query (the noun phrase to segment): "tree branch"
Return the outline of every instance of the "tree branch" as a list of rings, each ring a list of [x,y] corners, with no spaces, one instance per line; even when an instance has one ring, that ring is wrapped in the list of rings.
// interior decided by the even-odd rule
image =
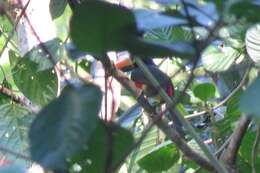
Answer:
[[[240,145],[241,145],[242,140],[246,132],[248,127],[251,120],[248,115],[243,115],[240,119],[240,120],[236,128],[233,133],[231,138],[229,144],[226,149],[223,153],[221,157],[224,162],[230,170],[231,172],[235,172],[235,163]]]
[[[29,100],[25,97],[16,95],[13,91],[1,85],[0,86],[0,93],[4,94],[5,96],[9,97],[15,102],[27,107],[28,108],[29,108],[32,113],[37,113],[39,111],[39,107],[35,105],[32,104],[30,100]]]
[[[137,90],[133,81],[129,80],[129,79],[122,71],[118,70],[112,66],[110,62],[108,62],[108,58],[104,58],[106,59],[102,62],[107,70],[107,72],[120,82],[137,100],[147,113],[151,115],[150,118],[152,118],[157,126],[173,141],[176,145],[185,155],[188,158],[195,161],[198,164],[205,169],[211,171],[215,170],[213,166],[207,159],[203,157],[198,153],[193,150],[189,147],[184,139],[179,135],[177,131],[169,126],[166,120],[158,119],[157,121],[156,119],[159,115],[156,114],[155,108],[151,106],[144,96],[140,94],[138,90]]]

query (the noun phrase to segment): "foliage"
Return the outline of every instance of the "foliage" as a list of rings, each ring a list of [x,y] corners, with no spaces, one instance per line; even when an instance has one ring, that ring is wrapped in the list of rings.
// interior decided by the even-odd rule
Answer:
[[[217,152],[236,131],[240,117],[246,115],[253,119],[247,131],[241,135],[242,141],[236,154],[236,161],[234,165],[210,160],[210,164],[216,169],[223,165],[228,168],[232,167],[241,172],[251,172],[254,168],[252,163],[256,162],[255,170],[260,169],[259,148],[254,146],[258,139],[256,130],[259,125],[259,96],[260,80],[256,72],[259,67],[258,57],[259,53],[259,3],[255,1],[227,1],[207,0],[199,1],[161,0],[147,1],[133,0],[134,7],[143,7],[132,9],[106,1],[96,0],[50,0],[49,11],[57,27],[58,37],[35,46],[21,58],[19,48],[14,22],[6,16],[12,13],[7,10],[7,15],[1,14],[0,21],[0,82],[0,159],[7,159],[9,165],[0,164],[0,172],[22,172],[32,162],[36,162],[49,171],[60,172],[64,171],[85,173],[120,172],[129,173],[166,172],[189,172],[201,167],[201,172],[209,171],[193,157],[188,157],[180,143],[173,143],[174,139],[183,140],[192,151],[196,151],[197,156],[208,157],[203,148],[194,141],[194,132],[199,135],[201,143],[206,143],[211,153]],[[127,51],[131,53],[132,59],[141,58],[142,60],[153,59],[160,70],[165,72],[174,83],[174,99],[179,105],[175,107],[181,115],[181,120],[185,118],[192,127],[183,123],[184,131],[182,138],[173,134],[172,112],[163,114],[167,127],[160,126],[154,115],[146,114],[139,105],[130,106],[130,100],[135,101],[130,93],[124,89],[122,93],[127,103],[120,107],[114,122],[106,122],[98,118],[104,97],[100,88],[86,79],[91,70],[93,59],[100,60],[107,69],[107,51]],[[161,105],[152,104],[159,112]],[[221,150],[222,156],[225,157],[225,150]],[[159,88],[165,86],[154,86],[155,90]],[[254,161],[253,150],[257,154]],[[8,47],[9,53],[5,53]],[[109,69],[113,75],[113,70]]]

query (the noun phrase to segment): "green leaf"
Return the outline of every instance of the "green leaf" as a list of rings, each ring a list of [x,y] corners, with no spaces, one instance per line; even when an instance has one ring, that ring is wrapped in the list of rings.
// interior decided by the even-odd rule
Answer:
[[[219,121],[216,122],[216,125],[218,129],[224,138],[230,135],[233,131],[236,126],[237,122],[239,119],[241,114],[240,110],[239,105],[241,94],[241,92],[237,92],[234,96],[231,97],[227,103],[226,110],[226,112],[224,118]]]
[[[55,38],[53,39],[48,41],[40,44],[31,49],[23,58],[27,58],[36,63],[38,71],[43,71],[54,67],[57,62],[61,59],[65,57],[65,50],[61,40],[59,38]]]
[[[142,173],[146,172],[145,170],[140,167],[137,163],[138,160],[142,158],[155,148],[158,143],[158,135],[159,131],[157,127],[153,127],[148,133],[143,141],[141,145],[140,145],[134,150],[133,151],[129,157],[129,161],[128,168],[127,167],[128,172],[137,172]],[[144,126],[142,125],[137,125],[133,127],[132,126],[134,135],[137,140],[142,134]]]
[[[125,45],[129,37],[135,36],[137,33],[137,29],[135,24],[135,20],[134,16],[131,11],[124,7],[109,3],[101,1],[92,1],[84,1],[81,5],[76,7],[70,22],[70,28],[72,40],[79,49],[98,56],[102,56],[108,51],[113,50],[115,51],[126,50]]]
[[[241,98],[240,105],[241,111],[255,117],[255,118],[260,119],[260,108],[258,100],[259,97],[260,99],[260,77],[256,77],[258,78],[253,82],[252,83],[242,95]]]
[[[0,145],[13,150],[13,151],[24,154],[29,155],[28,148],[27,136],[28,130],[33,119],[33,116],[29,115],[29,110],[21,105],[15,104],[5,103],[7,104],[2,104],[0,107]],[[7,160],[21,164],[25,164],[25,161],[21,159],[17,159],[16,156],[0,151],[1,155],[3,154]]]
[[[107,161],[107,157],[111,157],[110,159],[112,167],[120,161],[124,155],[130,148],[134,142],[134,139],[132,135],[129,131],[125,129],[112,124],[108,125],[100,121],[100,122],[95,131],[93,132],[91,137],[87,144],[84,148],[85,149],[81,151],[70,161],[71,169],[73,170],[73,164],[79,164],[81,168],[82,173],[88,172],[95,173],[100,173],[105,172]],[[109,150],[112,152],[108,155]]]
[[[51,0],[49,5],[50,13],[52,17],[52,19],[53,19],[57,18],[62,15],[67,5],[67,0]]]
[[[252,163],[252,159],[251,155],[253,146],[255,141],[256,136],[256,132],[251,132],[249,131],[244,137],[242,143],[240,147],[239,153],[241,157],[242,158],[248,163]],[[255,156],[257,156],[256,161],[257,165],[256,163],[256,170],[260,170],[260,150],[258,150],[258,154]]]
[[[227,107],[226,114],[232,116],[240,116],[241,114],[239,106],[239,103],[242,92],[241,91],[237,91],[239,92],[235,92],[237,93],[235,94],[229,99],[227,103]]]
[[[214,97],[215,95],[216,90],[214,85],[210,83],[202,83],[204,84],[200,84],[196,85],[194,89],[193,90],[194,95],[198,98],[205,102]]]
[[[184,29],[181,27],[164,27],[166,28],[154,29],[156,30],[151,30],[145,34],[145,39],[152,41],[165,41],[169,42],[184,41],[192,41],[192,39],[193,37],[191,32],[186,29]]]
[[[29,135],[30,141],[30,149],[33,160],[41,164],[45,169],[60,169],[62,170],[66,168],[66,158],[70,157],[82,149],[91,136],[97,125],[98,119],[98,114],[101,106],[102,94],[99,88],[92,84],[88,84],[75,89],[68,87],[63,90],[60,97],[52,102],[41,111],[36,117],[30,129]]]
[[[253,2],[247,1],[242,1],[235,3],[230,7],[229,12],[239,18],[245,18],[250,22],[251,22],[255,23],[260,21],[259,10],[260,12],[260,6],[257,4]],[[247,9],[249,10],[244,10]]]
[[[28,57],[21,58],[16,56],[14,52],[10,52],[9,55],[10,61],[12,68],[12,73],[15,83],[21,92],[34,103],[38,104],[43,106],[44,105],[48,104],[52,99],[56,97],[56,94],[58,89],[57,82],[57,77],[54,70],[49,69],[49,70],[42,71],[38,71],[38,68],[36,63],[31,61]]]
[[[233,48],[229,47],[219,48],[215,46],[210,46],[203,52],[202,57],[202,63],[205,68],[210,71],[215,72],[219,72],[228,70],[238,57],[240,55],[238,51]]]
[[[150,173],[155,172],[159,172],[164,171],[170,168],[177,162],[179,158],[179,154],[178,150],[175,145],[172,145],[174,144],[168,142],[158,146],[155,149],[145,156],[138,161],[138,165]]]

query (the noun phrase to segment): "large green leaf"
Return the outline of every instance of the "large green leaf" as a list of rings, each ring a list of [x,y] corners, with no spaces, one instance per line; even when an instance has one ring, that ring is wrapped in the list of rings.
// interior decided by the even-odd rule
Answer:
[[[238,57],[240,55],[238,51],[233,48],[229,47],[217,48],[219,47],[214,46],[210,46],[203,52],[202,57],[202,63],[205,68],[210,71],[215,72],[219,72],[227,70],[235,61]]]
[[[9,104],[2,104],[0,107],[0,145],[9,149],[11,149],[19,153],[28,154],[28,144],[27,135],[30,124],[32,122],[33,116],[29,115],[29,110],[24,107],[17,104],[7,103]],[[6,159],[11,161],[12,162],[16,162],[20,164],[24,164],[25,162],[24,160],[18,159],[13,155],[0,151],[1,155],[5,155]]]
[[[240,105],[241,111],[242,111],[248,114],[253,116],[258,119],[260,119],[260,108],[258,100],[260,97],[260,77],[256,77],[258,78],[253,82],[252,83],[248,88],[243,94],[241,97]]]
[[[92,1],[85,1],[79,6],[77,6],[74,12],[70,22],[71,36],[73,41],[79,49],[83,50],[95,55],[104,55],[108,51],[113,50],[117,51],[122,50],[126,50],[125,45],[129,37],[137,34],[137,29],[135,24],[135,20],[134,16],[131,11],[124,7],[109,3],[101,1]]]
[[[146,170],[150,173],[155,172],[159,172],[164,171],[170,168],[178,161],[179,157],[179,152],[175,145],[171,144],[173,143],[166,142],[161,145],[158,146],[148,154],[142,158],[138,161],[139,166]]]
[[[249,163],[252,163],[252,156],[251,158],[252,150],[255,141],[256,135],[256,133],[254,132],[248,132],[244,137],[242,143],[240,147],[239,153],[241,157],[242,158]],[[260,150],[258,150],[256,156],[257,156],[256,159],[256,170],[260,170]]]
[[[53,19],[57,18],[62,15],[65,9],[67,4],[67,0],[51,0],[49,5],[50,13]]]
[[[37,63],[36,63],[32,61],[27,57],[21,58],[17,56],[16,56],[14,52],[10,52],[9,55],[10,60],[12,67],[12,73],[15,83],[21,92],[34,103],[41,105],[45,105],[49,103],[52,99],[56,97],[57,89],[58,91],[57,81],[57,77],[54,71],[54,70],[49,69],[49,70],[42,71],[38,71]]]
[[[27,58],[36,63],[37,65],[37,70],[39,71],[43,71],[54,67],[57,62],[61,59],[65,57],[65,50],[63,45],[60,39],[59,38],[55,38],[53,39],[48,41],[40,44],[31,49],[23,58]]]
[[[84,150],[80,151],[71,161],[70,163],[72,167],[72,172],[78,172],[73,170],[73,165],[76,164],[80,165],[81,169],[80,173],[89,173],[87,172],[96,173],[103,173],[108,165],[107,159],[109,158],[110,163],[109,167],[114,166],[118,163],[134,143],[134,139],[131,133],[127,130],[112,124],[108,125],[100,121],[100,122],[96,129],[93,133],[89,141],[86,145]]]
[[[216,90],[214,85],[210,83],[202,83],[204,84],[200,84],[196,85],[194,89],[193,90],[194,95],[200,99],[205,102],[214,97],[215,95]]]
[[[98,119],[98,114],[101,106],[102,94],[99,88],[93,84],[90,84],[75,88],[69,87],[65,88],[60,97],[52,102],[39,113],[31,126],[29,134],[30,142],[30,149],[33,160],[39,163],[47,169],[60,169],[62,170],[66,168],[66,158],[70,157],[77,152],[80,151],[89,139],[97,125]]]

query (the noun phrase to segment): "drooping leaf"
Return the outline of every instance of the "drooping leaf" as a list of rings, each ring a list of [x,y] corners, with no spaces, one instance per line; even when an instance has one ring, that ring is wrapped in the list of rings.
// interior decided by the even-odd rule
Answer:
[[[53,68],[57,62],[61,59],[65,57],[65,50],[63,45],[60,39],[56,38],[55,38],[51,40],[40,44],[31,49],[23,58],[27,58],[36,63],[37,65],[37,69],[38,71],[42,71]]]
[[[256,133],[254,132],[248,132],[243,138],[242,143],[240,147],[239,153],[241,157],[242,158],[249,163],[252,163],[252,151],[254,144],[256,136]],[[260,149],[259,149],[256,154],[256,170],[259,170],[260,168]]]
[[[0,107],[0,145],[7,148],[19,153],[23,153],[25,155],[29,155],[28,148],[28,146],[27,135],[30,124],[32,122],[33,116],[29,115],[29,113],[30,113],[28,109],[20,105],[12,103],[8,103],[2,104]],[[0,151],[0,155],[4,155],[6,160],[7,159],[12,163],[22,164],[26,164],[27,163],[23,159],[17,158],[14,155]]]
[[[111,124],[107,125],[100,121],[96,129],[92,134],[91,138],[85,146],[84,149],[71,159],[70,164],[73,169],[73,165],[76,164],[80,165],[82,173],[89,172],[94,173],[98,173],[105,172],[105,168],[108,166],[107,157],[110,157],[110,163],[112,167],[116,165],[121,160],[124,155],[129,149],[130,146],[134,143],[134,139],[131,133],[127,130],[123,128]]]
[[[62,15],[67,5],[67,0],[51,0],[49,5],[50,13],[52,17],[52,19],[53,19],[57,18]]]
[[[28,57],[21,58],[16,56],[14,52],[10,52],[9,54],[9,58],[12,66],[12,73],[15,83],[21,92],[34,103],[38,104],[43,106],[44,105],[48,104],[52,99],[56,97],[57,89],[58,91],[57,81],[57,77],[54,70],[49,69],[49,70],[42,71],[38,71],[38,68],[36,63],[31,61]]]
[[[216,90],[214,85],[210,83],[202,83],[204,84],[200,84],[196,85],[194,89],[193,90],[194,95],[200,99],[205,102],[214,97],[215,95]]]
[[[126,50],[125,43],[128,39],[128,37],[131,37],[137,34],[137,29],[135,24],[135,20],[134,16],[131,11],[124,7],[111,4],[107,2],[99,1],[92,1],[85,1],[79,6],[75,10],[72,17],[70,22],[71,36],[73,41],[78,48],[92,54],[102,56],[108,51],[113,50],[118,51],[122,50]]]
[[[219,72],[224,71],[230,68],[231,66],[239,56],[240,54],[238,51],[230,47],[227,47],[219,48],[215,46],[210,46],[203,52],[202,57],[202,63],[205,68],[210,71],[215,72]]]
[[[161,172],[166,170],[172,167],[174,163],[176,163],[177,162],[179,158],[179,154],[178,150],[175,145],[172,145],[174,144],[167,142],[169,143],[163,143],[163,144],[156,147],[155,149],[145,156],[138,161],[139,166],[146,170],[150,173],[157,172]]]
[[[68,38],[69,32],[69,21],[72,15],[72,10],[69,5],[67,5],[64,11],[61,16],[60,16],[54,20],[54,23],[56,27],[56,34],[57,38],[60,38],[63,42],[64,46],[65,41],[67,43],[66,39]]]
[[[260,77],[257,77],[255,81],[253,82],[252,83],[243,94],[241,97],[240,106],[241,111],[248,114],[249,115],[251,115],[258,119],[260,119],[260,107],[258,103],[258,99],[260,96]]]
[[[102,94],[99,88],[91,83],[87,85],[84,85],[78,88],[74,88],[68,87],[63,90],[60,97],[52,102],[39,113],[31,126],[29,134],[30,142],[30,149],[33,160],[41,164],[45,169],[65,169],[67,165],[66,162],[66,158],[70,157],[82,149],[83,147],[89,139],[97,125],[98,121],[98,114],[101,106]]]

